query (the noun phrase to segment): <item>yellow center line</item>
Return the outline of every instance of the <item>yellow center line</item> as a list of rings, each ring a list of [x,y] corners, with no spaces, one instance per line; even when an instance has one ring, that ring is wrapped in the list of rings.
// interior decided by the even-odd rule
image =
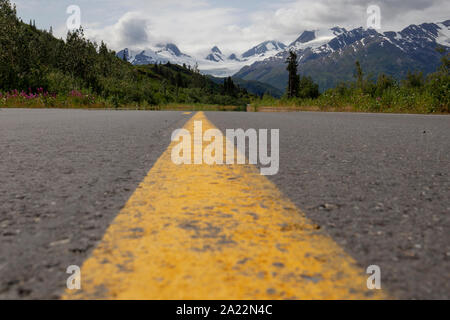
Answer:
[[[311,221],[265,177],[252,165],[175,165],[171,160],[171,149],[178,143],[172,143],[159,159],[106,232],[102,241],[83,265],[81,271],[82,289],[78,291],[67,291],[63,297],[67,299],[303,299],[352,299],[385,298],[382,292],[367,290],[367,276],[349,255]],[[193,133],[194,121],[203,121],[203,131],[214,128],[201,111],[188,121],[184,128]]]

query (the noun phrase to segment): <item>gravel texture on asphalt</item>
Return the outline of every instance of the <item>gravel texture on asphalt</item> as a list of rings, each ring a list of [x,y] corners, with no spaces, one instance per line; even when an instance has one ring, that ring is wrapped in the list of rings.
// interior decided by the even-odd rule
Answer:
[[[172,131],[183,126],[191,116],[178,112],[102,111],[55,110],[16,110],[2,109],[0,116],[0,299],[49,299],[58,298],[66,286],[66,268],[71,265],[80,266],[101,238],[108,226],[159,157],[169,145]]]
[[[269,178],[300,208],[312,219],[327,231],[329,235],[352,255],[364,269],[371,265],[380,265],[382,277],[382,287],[389,290],[393,297],[403,299],[450,299],[450,116],[332,113],[217,113],[207,112],[207,116],[219,129],[253,128],[280,129],[280,173]]]
[[[331,113],[232,113],[206,112],[207,117],[221,130],[243,128],[280,129],[280,173],[269,178],[299,207],[365,268],[373,264],[381,266],[383,288],[388,289],[393,297],[407,299],[450,299],[450,116]],[[81,265],[101,238],[110,223],[168,145],[173,130],[181,128],[192,115],[176,112],[33,110],[2,109],[0,115],[0,299],[58,298],[65,288],[67,276],[66,269],[69,265]]]

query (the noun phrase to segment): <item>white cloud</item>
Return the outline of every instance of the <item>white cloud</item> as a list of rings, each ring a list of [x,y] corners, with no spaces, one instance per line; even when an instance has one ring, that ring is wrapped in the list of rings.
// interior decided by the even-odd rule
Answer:
[[[165,42],[174,42],[183,50],[191,52],[200,52],[208,50],[215,44],[222,45],[229,44],[236,39],[234,32],[240,30],[235,26],[236,18],[233,13],[237,10],[230,8],[220,8],[211,6],[202,1],[169,1],[152,5],[148,4],[141,6],[140,10],[126,13],[113,25],[102,28],[86,28],[87,35],[97,40],[106,39],[109,45],[118,50],[125,46],[137,48],[145,48],[145,40],[146,36],[149,43]]]
[[[89,0],[77,0],[82,10],[83,22],[88,36],[97,41],[104,40],[112,48],[118,50],[127,47],[139,49],[158,42],[174,42],[186,53],[196,55],[204,55],[213,45],[217,45],[227,54],[234,52],[240,53],[263,41],[273,39],[289,43],[295,39],[305,30],[333,27],[337,25],[348,28],[364,26],[367,19],[366,10],[369,4],[378,4],[381,8],[383,30],[398,30],[412,23],[433,22],[447,20],[450,9],[450,2],[446,0],[284,0],[273,1],[267,0],[139,0],[99,0],[94,2]],[[66,16],[63,7],[72,3],[68,0],[58,0],[51,6],[42,4],[52,2],[56,0],[17,0],[20,10],[29,11],[25,16],[36,17],[36,22],[41,17],[46,20],[44,26],[53,25],[56,35],[63,35]],[[61,14],[56,14],[51,11],[53,7]]]

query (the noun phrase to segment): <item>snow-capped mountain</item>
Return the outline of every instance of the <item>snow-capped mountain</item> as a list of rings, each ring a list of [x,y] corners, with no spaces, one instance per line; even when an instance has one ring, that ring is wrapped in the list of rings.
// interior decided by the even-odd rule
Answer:
[[[319,30],[305,31],[293,42],[289,45],[288,50],[294,50],[296,51],[308,48],[316,48],[321,46],[329,42],[338,36],[343,34],[347,32],[345,28],[335,27],[330,29],[324,30]]]
[[[195,58],[184,53],[174,44],[170,43],[166,44],[159,44],[154,47],[151,47],[144,50],[131,50],[127,48],[118,52],[117,57],[124,59],[135,65],[140,65],[172,62],[170,63],[184,64],[193,66],[197,64],[202,73],[220,77],[230,76],[246,66],[273,56],[283,51],[287,46],[278,41],[266,41],[252,48],[241,55],[234,53],[227,56],[220,50],[218,46],[214,46],[205,57],[199,57]]]
[[[118,52],[117,57],[124,59],[131,63],[135,65],[140,65],[160,63],[165,63],[169,62],[181,64],[185,63],[195,65],[195,59],[188,55],[181,52],[179,48],[175,44],[171,43],[165,44],[157,44],[156,46],[152,47],[142,50],[131,50],[127,48]]]
[[[450,50],[450,20],[440,23],[426,23],[419,25],[412,25],[399,32],[388,32],[380,33],[373,29],[358,28],[348,31],[343,28],[336,27],[329,30],[306,31],[283,51],[273,56],[244,67],[234,76],[247,80],[255,80],[270,84],[280,89],[284,89],[287,81],[287,74],[285,61],[291,49],[297,53],[299,61],[299,69],[302,74],[310,75],[324,89],[335,86],[338,82],[352,80],[354,71],[354,64],[356,60],[360,61],[366,73],[376,75],[382,72],[398,78],[404,77],[408,71],[421,71],[425,74],[435,71],[440,62],[441,55],[435,50],[439,46],[443,46]]]
[[[278,41],[271,40],[273,41],[266,41],[256,46],[242,54],[242,59],[250,59],[256,57],[265,57],[272,56],[279,52],[284,50],[286,47],[286,45]]]
[[[174,56],[179,57],[183,57],[190,58],[190,56],[183,53],[180,50],[175,44],[171,43],[166,43],[168,44],[158,44],[157,47],[159,50],[155,52],[162,56],[166,56],[166,57],[170,58]]]
[[[240,59],[239,59],[237,55],[233,53],[234,54],[231,54],[228,58],[228,60],[236,61],[240,62],[242,60]]]
[[[129,62],[135,65],[139,65],[152,64],[162,62],[163,58],[157,54],[154,50],[150,49],[138,51],[132,50],[126,48],[123,50],[119,51],[116,55],[120,58]]]
[[[426,23],[419,25],[412,25],[399,32],[388,32],[380,33],[373,29],[358,28],[351,30],[339,27],[323,30],[308,30],[301,33],[299,37],[288,46],[276,40],[262,42],[241,54],[235,53],[225,55],[219,47],[215,46],[203,56],[195,57],[185,54],[174,43],[160,44],[141,50],[125,49],[116,54],[120,58],[124,58],[131,63],[136,65],[160,63],[168,62],[193,66],[197,64],[202,73],[220,77],[235,75],[246,80],[256,80],[268,83],[280,89],[284,89],[286,80],[285,61],[291,49],[297,53],[302,72],[308,73],[320,83],[322,88],[333,86],[340,80],[350,80],[353,74],[354,63],[357,58],[364,67],[375,74],[382,72],[398,77],[404,76],[409,69],[422,71],[426,73],[434,71],[441,57],[435,50],[438,45],[450,48],[450,20],[440,23]],[[328,76],[322,80],[317,78]],[[336,73],[340,70],[341,74]]]
[[[214,46],[211,50],[211,52],[207,55],[205,59],[209,61],[218,62],[222,62],[226,59],[222,52],[221,51],[217,46]]]
[[[286,49],[286,45],[280,42],[271,40],[261,43],[240,55],[233,53],[227,57],[222,52],[217,46],[214,47],[205,59],[205,61],[199,61],[198,63],[202,73],[221,77],[233,75],[245,66],[247,66],[259,61],[272,57]]]

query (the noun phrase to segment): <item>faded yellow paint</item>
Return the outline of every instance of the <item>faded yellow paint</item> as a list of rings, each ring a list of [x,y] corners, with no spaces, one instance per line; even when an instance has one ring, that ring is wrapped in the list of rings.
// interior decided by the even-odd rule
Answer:
[[[82,267],[82,291],[66,292],[64,298],[71,299],[312,299],[351,299],[384,298],[381,292],[369,291],[366,286],[367,276],[338,245],[312,222],[266,178],[260,175],[256,167],[247,165],[174,165],[171,160],[172,144],[159,159],[106,232],[102,241]],[[214,127],[200,111],[184,127],[193,133],[193,120],[203,120],[203,131]]]

